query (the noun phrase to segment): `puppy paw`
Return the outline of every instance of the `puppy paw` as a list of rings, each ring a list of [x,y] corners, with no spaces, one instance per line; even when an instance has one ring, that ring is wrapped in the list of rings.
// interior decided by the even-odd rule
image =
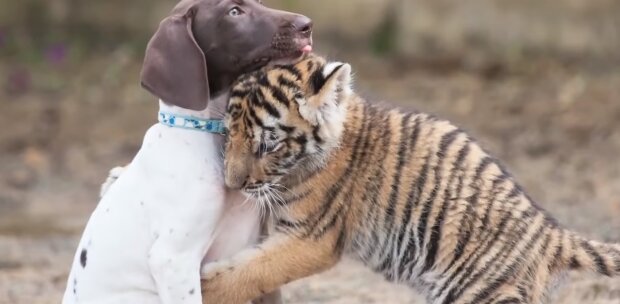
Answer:
[[[120,167],[120,166],[114,168],[110,170],[109,174],[105,182],[102,184],[100,192],[100,198],[102,198],[109,189],[114,182],[119,178],[121,174],[125,171],[126,167]]]

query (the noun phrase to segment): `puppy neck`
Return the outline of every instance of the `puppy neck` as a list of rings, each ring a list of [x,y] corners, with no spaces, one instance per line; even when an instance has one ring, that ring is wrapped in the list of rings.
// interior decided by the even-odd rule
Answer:
[[[207,119],[223,119],[228,101],[229,97],[228,92],[225,92],[211,98],[208,104],[206,109],[199,111],[192,110],[168,104],[161,100],[159,100],[159,110],[163,112],[180,115],[200,118]]]

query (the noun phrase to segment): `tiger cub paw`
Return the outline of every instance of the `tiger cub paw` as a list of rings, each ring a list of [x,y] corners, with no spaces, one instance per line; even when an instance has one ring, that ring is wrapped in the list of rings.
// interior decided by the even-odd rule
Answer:
[[[231,260],[227,259],[225,260],[208,263],[202,266],[201,271],[201,279],[205,281],[209,281],[214,279],[217,277],[222,275],[226,273],[233,272],[235,268]]]

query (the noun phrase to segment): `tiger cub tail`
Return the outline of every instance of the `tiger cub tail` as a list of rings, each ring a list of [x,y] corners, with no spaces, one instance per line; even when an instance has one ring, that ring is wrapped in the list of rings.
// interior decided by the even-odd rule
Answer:
[[[594,271],[595,272],[609,277],[616,276],[620,276],[620,244],[606,243],[590,240],[571,232],[566,232],[570,241],[570,249],[567,255],[564,255],[563,262],[571,269]]]

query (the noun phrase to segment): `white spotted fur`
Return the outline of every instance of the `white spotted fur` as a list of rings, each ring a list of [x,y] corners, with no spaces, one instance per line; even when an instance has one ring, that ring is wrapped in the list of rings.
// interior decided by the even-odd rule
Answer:
[[[155,124],[147,132],[140,150],[128,167],[113,169],[101,190],[102,196],[86,227],[76,253],[62,304],[83,303],[111,304],[126,303],[154,304],[159,303],[182,303],[195,304],[202,303],[199,271],[202,263],[228,256],[257,241],[259,229],[259,214],[252,207],[252,203],[244,204],[245,197],[236,192],[227,192],[224,185],[222,169],[222,152],[223,136]],[[160,108],[169,112],[206,118],[220,118],[228,96],[211,101],[207,110],[200,112],[190,111],[160,103]],[[82,250],[86,251],[86,266],[81,266]]]

